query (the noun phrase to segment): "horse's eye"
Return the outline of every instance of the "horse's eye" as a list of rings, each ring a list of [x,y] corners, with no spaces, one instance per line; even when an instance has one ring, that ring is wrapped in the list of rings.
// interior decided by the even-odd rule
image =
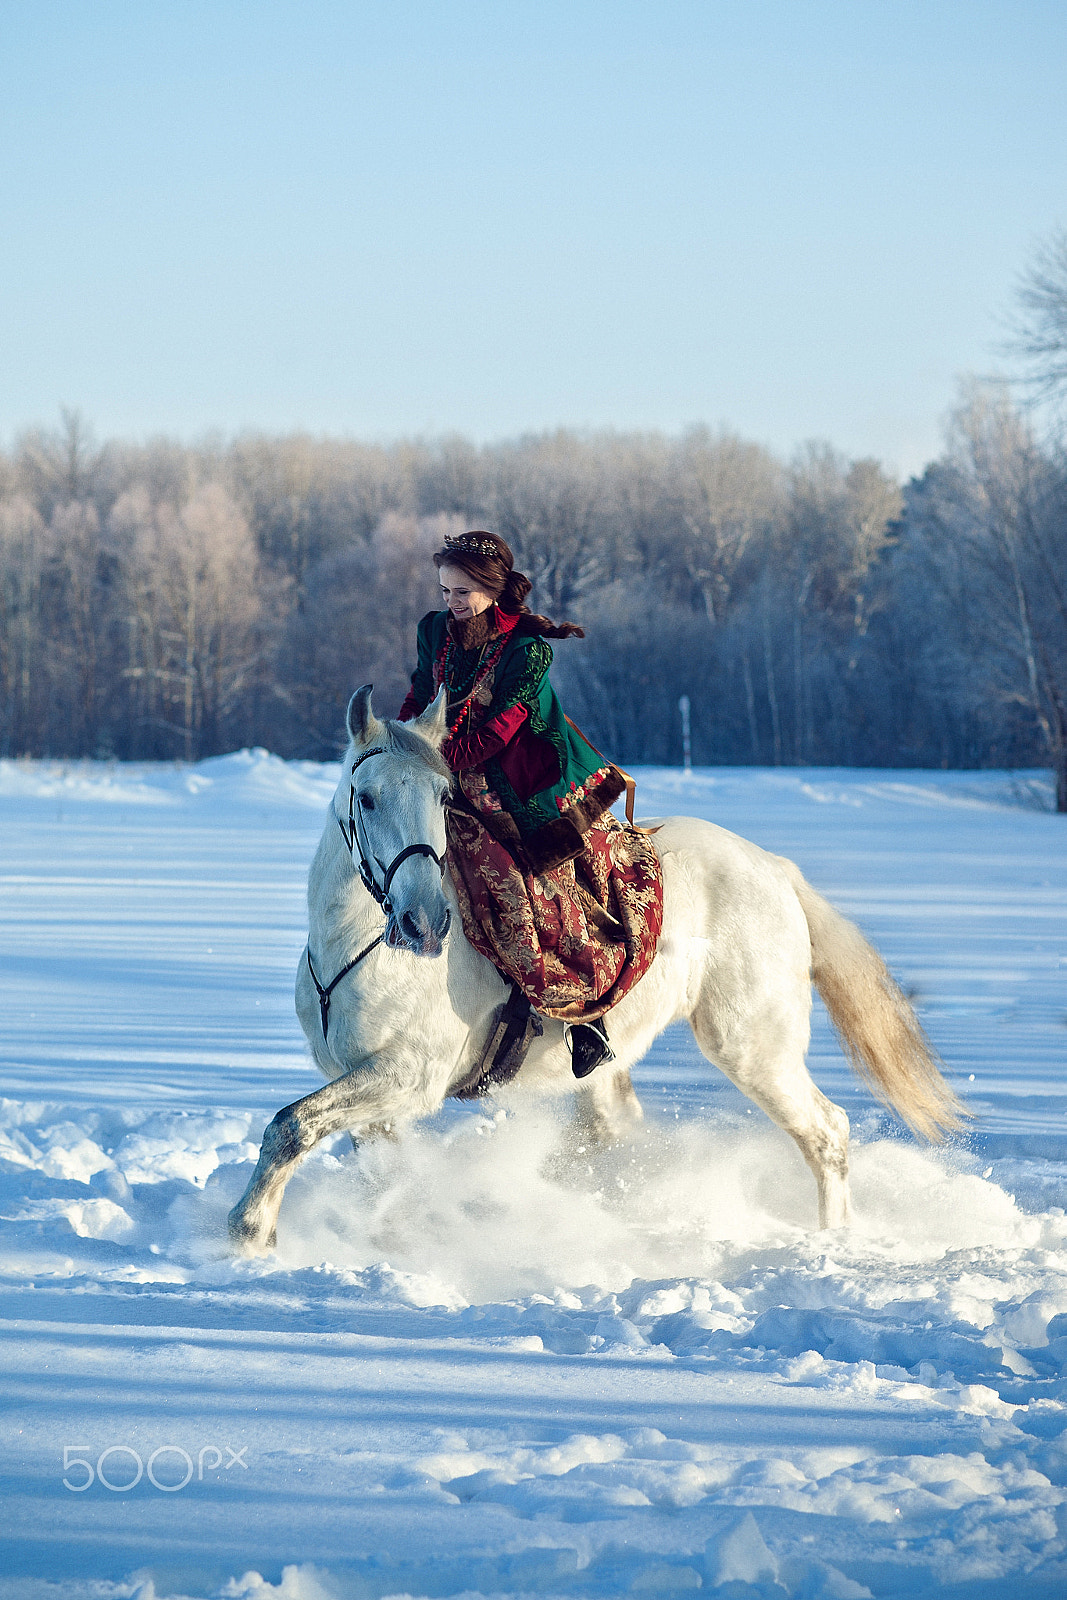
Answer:
[[[360,795],[358,798],[361,809],[369,812],[375,810],[375,805],[372,797],[368,795]]]

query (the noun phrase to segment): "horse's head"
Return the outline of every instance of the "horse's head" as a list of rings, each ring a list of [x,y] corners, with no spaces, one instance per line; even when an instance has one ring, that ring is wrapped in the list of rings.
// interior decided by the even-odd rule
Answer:
[[[438,752],[448,729],[443,694],[415,720],[408,724],[376,719],[371,707],[371,686],[364,686],[351,697],[346,718],[350,740],[343,776],[334,801],[335,814],[357,872],[387,914],[386,944],[422,955],[439,955],[452,918],[441,884],[445,843],[444,805],[451,787],[451,774]]]

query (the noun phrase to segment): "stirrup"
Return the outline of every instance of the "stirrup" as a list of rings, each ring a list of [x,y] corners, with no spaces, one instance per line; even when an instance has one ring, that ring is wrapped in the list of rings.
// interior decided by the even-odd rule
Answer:
[[[571,1053],[573,1075],[580,1080],[591,1074],[601,1063],[616,1059],[610,1046],[603,1018],[599,1018],[586,1023],[565,1024],[564,1036]]]

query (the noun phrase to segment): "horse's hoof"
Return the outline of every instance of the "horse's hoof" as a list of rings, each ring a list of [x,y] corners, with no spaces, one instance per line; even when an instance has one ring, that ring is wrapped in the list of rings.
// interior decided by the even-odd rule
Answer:
[[[276,1246],[276,1228],[272,1228],[266,1239],[260,1237],[257,1230],[247,1219],[238,1206],[229,1213],[227,1224],[231,1244],[239,1254],[250,1257],[262,1254]]]

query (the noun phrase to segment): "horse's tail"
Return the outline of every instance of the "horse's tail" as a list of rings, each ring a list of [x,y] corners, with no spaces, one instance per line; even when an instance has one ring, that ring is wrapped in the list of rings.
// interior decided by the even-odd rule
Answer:
[[[970,1115],[941,1075],[937,1058],[909,1002],[874,949],[855,926],[818,894],[790,861],[790,878],[808,923],[812,949],[812,979],[823,1000],[851,1065],[862,1076],[875,1096],[897,1113],[920,1137],[939,1143]]]

